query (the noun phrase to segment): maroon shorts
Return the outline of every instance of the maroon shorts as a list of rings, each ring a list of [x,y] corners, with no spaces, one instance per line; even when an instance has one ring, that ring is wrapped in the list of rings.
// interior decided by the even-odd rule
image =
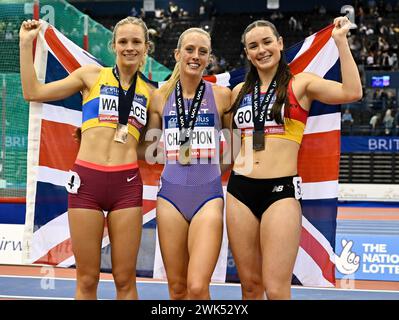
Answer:
[[[76,194],[68,193],[68,208],[79,208],[99,210],[103,210],[109,212],[125,208],[138,207],[142,206],[143,185],[137,163],[118,166],[103,166],[80,160],[77,159],[72,170],[78,174],[81,182]]]

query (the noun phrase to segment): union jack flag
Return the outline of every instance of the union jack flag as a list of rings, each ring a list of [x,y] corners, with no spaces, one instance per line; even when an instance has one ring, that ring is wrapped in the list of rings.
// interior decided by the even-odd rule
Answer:
[[[23,255],[27,263],[45,264],[68,267],[73,266],[75,262],[72,251],[67,218],[67,193],[64,187],[68,172],[72,167],[77,155],[78,145],[73,138],[74,129],[81,126],[82,119],[81,110],[82,96],[78,93],[64,100],[45,103],[30,103],[29,123],[27,204]],[[325,105],[316,101],[312,105],[299,155],[299,172],[303,180],[303,214],[301,243],[294,271],[293,283],[308,286],[331,287],[335,285],[335,274],[334,253],[337,209],[340,143],[340,105]],[[97,59],[76,45],[49,24],[43,23],[37,42],[35,54],[35,67],[39,80],[46,83],[61,79],[80,66],[91,63],[101,65]],[[338,80],[340,76],[338,51],[331,36],[333,24],[286,50],[286,57],[294,74],[304,71],[312,72],[327,79]],[[154,228],[156,192],[162,166],[149,164],[140,161],[140,169],[144,184],[143,227]],[[206,78],[220,85],[232,87],[243,80],[245,75],[244,68]],[[223,282],[226,278],[228,242],[224,232],[224,240],[213,280]],[[164,276],[158,243],[155,239],[152,270],[143,270],[143,274],[156,277]],[[109,238],[105,229],[102,246],[106,248],[109,244]]]

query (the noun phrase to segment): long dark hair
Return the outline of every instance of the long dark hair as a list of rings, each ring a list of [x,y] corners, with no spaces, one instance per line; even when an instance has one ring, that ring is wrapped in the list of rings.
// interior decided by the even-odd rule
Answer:
[[[271,114],[276,122],[280,124],[284,124],[284,119],[281,115],[281,110],[284,103],[288,115],[290,106],[287,91],[288,85],[290,80],[293,76],[285,59],[284,52],[281,50],[281,56],[276,74],[277,87],[276,94],[276,100],[272,108]],[[244,83],[236,99],[231,107],[226,113],[233,112],[233,116],[235,114],[244,96],[252,92],[254,88],[256,81],[260,79],[256,68],[249,60],[249,70],[246,75]],[[243,34],[241,40],[241,41],[245,47],[245,37],[248,32],[256,27],[270,27],[278,40],[280,36],[274,24],[265,20],[258,20],[248,25]]]

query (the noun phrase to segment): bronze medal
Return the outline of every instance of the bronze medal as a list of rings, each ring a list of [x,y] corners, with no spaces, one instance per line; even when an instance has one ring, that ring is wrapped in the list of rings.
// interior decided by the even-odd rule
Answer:
[[[265,141],[264,134],[263,130],[254,130],[253,135],[253,150],[258,151],[264,150],[265,148]]]
[[[121,143],[126,143],[128,138],[128,126],[123,124],[118,123],[117,126],[114,137],[114,141]]]

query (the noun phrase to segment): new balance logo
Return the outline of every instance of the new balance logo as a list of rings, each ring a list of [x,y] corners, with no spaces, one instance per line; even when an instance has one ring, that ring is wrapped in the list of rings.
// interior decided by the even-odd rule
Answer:
[[[274,186],[273,190],[271,191],[274,192],[279,192],[283,191],[284,186],[282,185],[278,185],[280,186]]]

